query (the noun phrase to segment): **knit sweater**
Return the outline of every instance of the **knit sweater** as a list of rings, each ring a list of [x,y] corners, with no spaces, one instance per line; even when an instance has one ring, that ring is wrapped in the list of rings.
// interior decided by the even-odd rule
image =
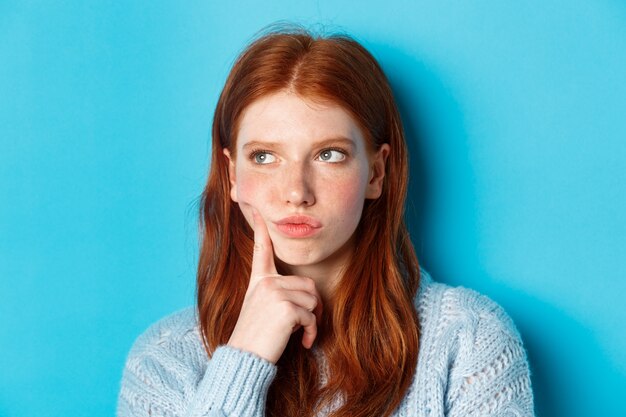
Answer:
[[[415,374],[411,385],[393,417],[458,417],[481,416],[516,417],[534,416],[532,392],[526,355],[518,331],[501,307],[488,298],[466,288],[449,286],[435,282],[422,270],[420,289],[415,300],[420,326],[420,342]],[[162,319],[145,331],[135,342],[128,356],[121,383],[117,412],[118,417],[142,416],[187,417],[264,417],[267,392],[276,374],[275,365],[253,354],[225,346],[217,347],[210,360],[203,346],[195,309],[190,307]]]

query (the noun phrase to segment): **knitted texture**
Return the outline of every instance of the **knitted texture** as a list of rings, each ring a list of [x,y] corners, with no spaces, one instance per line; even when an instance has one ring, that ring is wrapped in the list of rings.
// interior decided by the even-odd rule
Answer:
[[[462,287],[454,288],[434,282],[424,270],[416,303],[420,324],[420,344],[415,376],[409,390],[394,413],[394,417],[463,417],[486,416],[509,417],[534,416],[528,363],[521,339],[513,323],[500,306],[484,296]],[[276,374],[276,366],[258,356],[226,346],[218,347],[210,360],[203,346],[195,309],[190,307],[167,317],[154,324],[136,340],[129,354],[123,374],[117,409],[118,417],[142,416],[187,417],[264,417],[267,392]],[[316,356],[322,363],[320,369],[325,369],[323,355],[316,351]],[[321,374],[322,384],[327,376]]]

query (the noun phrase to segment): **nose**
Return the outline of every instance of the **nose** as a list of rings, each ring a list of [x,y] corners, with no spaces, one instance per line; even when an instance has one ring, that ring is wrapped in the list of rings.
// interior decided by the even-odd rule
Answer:
[[[283,173],[283,183],[282,190],[283,194],[282,198],[287,204],[295,206],[310,206],[315,204],[315,198],[313,186],[313,179],[306,164],[299,162],[293,162],[287,166]]]

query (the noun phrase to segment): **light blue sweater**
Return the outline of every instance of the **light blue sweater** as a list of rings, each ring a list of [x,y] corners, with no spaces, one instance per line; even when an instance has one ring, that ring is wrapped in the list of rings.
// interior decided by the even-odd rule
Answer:
[[[409,390],[393,415],[397,417],[452,417],[489,416],[508,417],[533,416],[533,400],[526,355],[519,335],[512,321],[500,307],[488,298],[465,288],[454,288],[434,282],[424,270],[416,303],[420,324],[420,344],[415,376]],[[254,355],[225,346],[218,347],[210,360],[204,350],[194,308],[190,307],[163,319],[153,325],[137,339],[128,356],[122,379],[117,412],[119,417],[139,416],[228,417],[263,416],[267,392],[276,374],[276,366]]]

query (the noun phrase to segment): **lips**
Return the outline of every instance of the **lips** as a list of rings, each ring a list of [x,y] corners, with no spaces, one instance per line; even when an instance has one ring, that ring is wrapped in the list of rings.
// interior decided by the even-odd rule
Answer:
[[[321,222],[314,218],[307,216],[298,215],[287,217],[275,222],[278,230],[284,235],[291,238],[303,238],[312,236],[320,230],[322,226]]]

